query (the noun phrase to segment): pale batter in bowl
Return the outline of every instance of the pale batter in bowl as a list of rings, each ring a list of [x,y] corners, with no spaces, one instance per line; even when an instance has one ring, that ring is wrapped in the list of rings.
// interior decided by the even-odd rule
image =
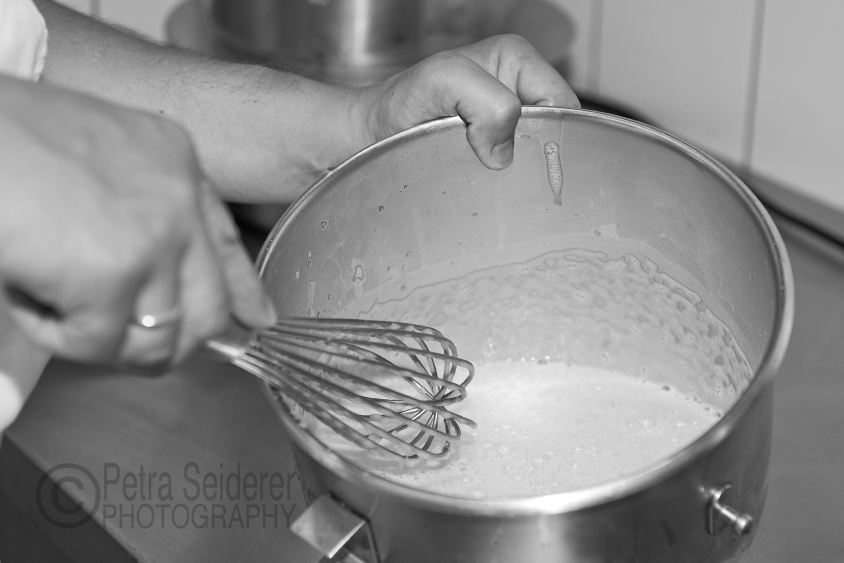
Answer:
[[[337,316],[392,319],[434,326],[456,342],[460,355],[476,363],[477,371],[466,400],[449,408],[478,422],[478,429],[464,428],[464,438],[447,461],[408,466],[401,461],[373,455],[316,426],[312,429],[329,448],[366,470],[403,484],[446,495],[475,498],[520,498],[576,490],[640,471],[687,446],[710,428],[748,384],[753,371],[728,327],[712,313],[700,296],[660,270],[654,262],[628,253],[613,259],[602,253],[579,249],[548,252],[528,261],[481,269],[461,277],[420,286],[399,297],[373,301],[367,308],[347,307]]]

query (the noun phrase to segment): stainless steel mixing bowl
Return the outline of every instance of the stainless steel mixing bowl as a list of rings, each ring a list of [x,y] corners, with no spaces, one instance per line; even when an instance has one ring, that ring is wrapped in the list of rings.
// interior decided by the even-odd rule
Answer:
[[[344,517],[355,521],[341,540],[360,529],[370,531],[378,554],[358,552],[364,558],[400,563],[437,562],[474,563],[628,561],[676,563],[738,561],[745,555],[764,504],[771,433],[772,383],[787,346],[794,309],[792,278],[785,248],[768,214],[746,187],[722,165],[682,141],[639,123],[595,112],[528,107],[518,125],[515,162],[505,172],[483,169],[466,143],[464,122],[454,117],[428,123],[367,148],[324,176],[279,220],[259,259],[260,273],[281,315],[333,314],[344,305],[426,267],[456,268],[469,256],[491,251],[518,254],[530,240],[560,241],[561,249],[572,236],[601,251],[603,238],[593,235],[600,226],[613,225],[617,237],[640,242],[688,274],[711,308],[720,311],[753,367],[755,378],[718,423],[690,446],[633,476],[568,493],[513,500],[472,500],[447,497],[408,488],[366,473],[332,453],[301,429],[280,402],[273,401],[293,445],[299,476],[312,509],[296,530],[317,546]],[[564,181],[561,206],[554,205],[542,146],[550,140],[559,144]]]

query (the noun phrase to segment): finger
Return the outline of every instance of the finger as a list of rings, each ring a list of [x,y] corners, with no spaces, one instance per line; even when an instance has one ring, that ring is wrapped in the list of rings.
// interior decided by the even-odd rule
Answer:
[[[179,267],[183,246],[171,245],[171,247],[161,248],[155,258],[154,267],[141,285],[136,296],[132,313],[128,321],[125,337],[118,360],[120,364],[138,371],[155,373],[167,368],[173,356],[181,325],[181,309],[179,291]]]
[[[266,295],[263,287],[255,272],[252,262],[243,246],[236,226],[229,211],[212,190],[209,184],[205,186],[202,198],[202,208],[213,248],[218,258],[230,300],[233,314],[245,325],[257,329],[266,328],[276,323],[277,315],[273,304]]]
[[[113,361],[118,355],[140,280],[132,276],[121,278],[121,283],[114,283],[102,276],[94,276],[88,283],[63,297],[76,305],[61,310],[51,304],[63,300],[46,291],[42,293],[37,285],[30,285],[26,293],[13,285],[6,285],[3,297],[8,304],[9,314],[21,328],[34,342],[58,355],[71,360],[93,362]]]
[[[580,103],[575,93],[562,77],[536,50],[528,41],[517,35],[501,35],[467,46],[455,50],[474,61],[505,84],[517,95],[522,104],[572,108],[579,109]]]
[[[432,94],[429,99],[434,104],[429,112],[441,115],[459,115],[467,124],[467,140],[482,164],[491,169],[498,170],[505,168],[512,162],[514,131],[521,113],[521,104],[515,93],[476,63],[465,56],[446,52],[430,58],[419,68],[419,83],[429,85],[427,91]]]
[[[177,363],[186,358],[199,343],[223,331],[231,320],[231,308],[225,280],[216,255],[203,225],[195,230],[187,252],[182,260],[179,293],[182,305],[183,316],[181,329],[172,362]]]
[[[515,128],[521,115],[521,104],[515,94],[499,81],[476,65],[471,65],[464,77],[467,82],[464,95],[457,106],[457,112],[467,124],[467,139],[471,147],[483,165],[495,170],[503,169],[512,164]],[[477,89],[471,87],[470,79],[476,85]],[[456,87],[460,87],[460,83],[454,83]]]

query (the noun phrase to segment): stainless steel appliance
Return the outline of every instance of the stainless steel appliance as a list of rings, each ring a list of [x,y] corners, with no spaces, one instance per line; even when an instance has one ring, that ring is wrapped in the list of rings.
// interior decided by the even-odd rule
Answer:
[[[333,77],[338,81],[353,82],[387,76],[419,60],[422,55],[422,1],[412,0],[214,0],[212,10],[213,20],[225,41],[243,52],[269,58],[292,70],[303,72],[319,68],[321,75]]]
[[[547,61],[561,65],[565,60],[575,33],[572,20],[561,10],[541,0],[189,0],[178,7],[167,21],[167,39],[181,47],[211,53],[227,58],[258,62],[330,83],[348,85],[370,84],[407,67],[426,56],[442,50],[468,44],[494,34],[515,33],[527,38]]]

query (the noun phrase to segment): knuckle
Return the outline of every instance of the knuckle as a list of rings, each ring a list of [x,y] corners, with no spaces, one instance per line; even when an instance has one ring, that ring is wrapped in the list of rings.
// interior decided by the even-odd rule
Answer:
[[[181,222],[169,220],[165,217],[159,216],[141,217],[125,222],[120,232],[108,240],[89,245],[90,249],[81,260],[84,268],[95,282],[106,288],[109,294],[130,296],[144,278],[148,277],[161,257],[167,255],[178,255],[179,251],[187,244],[187,237],[183,235]]]
[[[493,39],[497,47],[520,50],[528,50],[532,51],[533,47],[530,42],[520,35],[512,33],[495,36]]]
[[[174,241],[178,233],[178,225],[177,214],[171,206],[160,210],[156,213],[152,213],[144,220],[140,226],[143,230],[143,235],[146,239],[146,244],[153,250],[168,242]]]
[[[169,222],[177,223],[185,219],[185,215],[194,214],[198,209],[197,185],[190,180],[185,178],[172,177],[165,180],[164,184],[167,192],[167,198],[159,201],[159,208],[158,212]]]
[[[114,286],[122,286],[132,283],[141,277],[144,270],[143,266],[149,255],[149,248],[139,237],[129,234],[107,243],[97,245],[95,252],[89,252],[86,257],[89,270],[99,279],[110,283]]]
[[[439,81],[443,76],[443,72],[449,70],[462,64],[465,58],[459,54],[453,51],[442,51],[430,56],[419,64],[419,73],[424,80],[434,80]]]
[[[137,245],[150,245],[156,248],[164,246],[183,245],[188,238],[190,233],[198,224],[198,203],[193,191],[185,182],[170,178],[163,178],[160,185],[166,187],[166,196],[153,199],[136,217],[133,223],[139,239]]]
[[[493,121],[504,124],[515,124],[521,115],[521,103],[515,95],[508,91],[502,95],[490,109],[491,114],[490,116]]]

